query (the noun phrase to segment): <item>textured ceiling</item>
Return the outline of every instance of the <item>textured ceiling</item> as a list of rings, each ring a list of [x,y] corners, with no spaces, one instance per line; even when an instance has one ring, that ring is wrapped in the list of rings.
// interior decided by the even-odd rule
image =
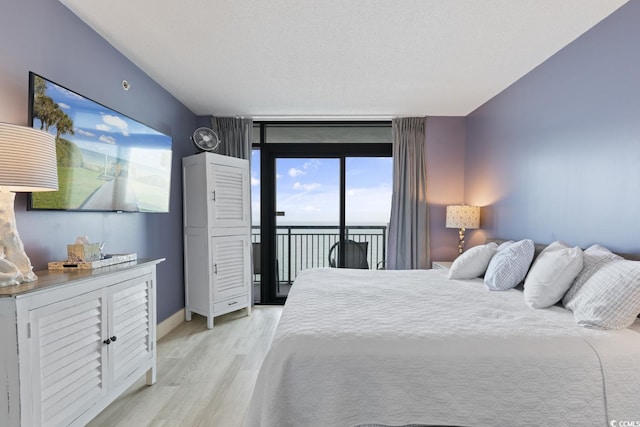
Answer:
[[[158,83],[198,115],[234,115],[264,118],[274,117],[386,117],[406,115],[442,115],[465,116],[497,94],[621,6],[626,0],[328,0],[319,1],[271,0],[108,0],[59,0]]]

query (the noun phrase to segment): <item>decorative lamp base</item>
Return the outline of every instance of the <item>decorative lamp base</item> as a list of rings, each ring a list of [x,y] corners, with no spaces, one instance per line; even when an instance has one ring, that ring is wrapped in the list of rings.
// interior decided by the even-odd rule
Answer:
[[[460,228],[459,231],[459,243],[458,247],[459,251],[459,254],[462,254],[464,250],[464,246],[465,242],[464,239],[465,239],[464,235],[465,231],[465,228]]]
[[[33,272],[33,268],[29,259],[24,250],[23,242],[20,239],[16,225],[14,207],[15,193],[0,191],[0,287],[11,286],[34,281],[38,278]]]

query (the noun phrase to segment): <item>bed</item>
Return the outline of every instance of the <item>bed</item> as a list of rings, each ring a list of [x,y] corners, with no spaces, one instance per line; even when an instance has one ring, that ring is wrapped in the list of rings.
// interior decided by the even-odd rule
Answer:
[[[260,370],[245,422],[246,426],[400,426],[413,424],[447,426],[585,426],[608,425],[613,420],[640,420],[640,324],[616,331],[588,329],[577,325],[571,312],[559,306],[535,311],[524,304],[521,289],[488,293],[480,279],[448,280],[446,270],[377,271],[340,269],[312,269],[300,272],[290,293],[270,349]]]

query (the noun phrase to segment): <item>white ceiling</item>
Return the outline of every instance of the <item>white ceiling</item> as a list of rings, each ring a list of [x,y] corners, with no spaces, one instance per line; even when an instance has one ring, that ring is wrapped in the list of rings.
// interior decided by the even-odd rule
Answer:
[[[628,0],[251,0],[92,0],[59,0],[158,83],[198,115],[235,115],[262,118],[291,116],[300,117],[377,117],[437,115],[465,116],[500,92],[621,6]]]

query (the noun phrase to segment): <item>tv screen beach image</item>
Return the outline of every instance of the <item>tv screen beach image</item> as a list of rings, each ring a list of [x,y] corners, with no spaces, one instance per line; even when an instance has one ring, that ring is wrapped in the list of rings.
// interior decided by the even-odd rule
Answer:
[[[56,136],[56,148],[59,188],[57,192],[33,193],[30,200],[30,209],[148,212],[168,212],[169,208],[172,144],[171,137],[63,87],[32,73],[31,78],[31,108],[32,126],[46,131]]]

